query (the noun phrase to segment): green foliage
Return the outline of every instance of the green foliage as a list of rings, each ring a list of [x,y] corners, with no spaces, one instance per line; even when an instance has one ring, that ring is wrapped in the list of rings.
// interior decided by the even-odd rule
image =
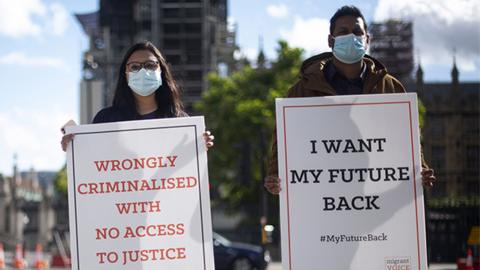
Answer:
[[[419,127],[423,129],[425,116],[426,110],[426,109],[423,103],[419,98],[418,100],[418,105],[419,123]]]
[[[66,197],[68,193],[68,181],[67,177],[66,166],[65,166],[59,171],[58,171],[55,177],[54,183],[56,192]]]
[[[210,182],[218,193],[217,199],[228,202],[229,206],[233,208],[249,203],[258,202],[260,192],[262,188],[262,179],[265,173],[265,164],[270,145],[270,141],[275,122],[275,98],[285,96],[287,91],[297,80],[302,60],[303,49],[289,47],[286,42],[280,40],[276,60],[272,61],[269,67],[254,68],[248,65],[224,78],[215,73],[210,74],[208,78],[209,88],[203,95],[201,100],[195,105],[195,109],[206,117],[207,128],[215,135],[215,146],[209,153]]]
[[[432,198],[428,198],[427,201],[427,206],[431,208],[451,208],[474,207],[480,207],[480,197],[476,196],[450,196],[448,197]]]
[[[216,202],[220,201],[227,202],[231,209],[253,204],[259,207],[260,192],[263,187],[262,180],[265,174],[266,161],[270,151],[272,132],[275,126],[275,98],[285,97],[288,90],[297,81],[303,53],[302,49],[290,47],[285,41],[280,41],[277,51],[277,58],[265,67],[255,68],[248,65],[226,77],[221,77],[214,72],[208,75],[209,89],[203,93],[202,99],[193,107],[198,112],[206,116],[207,128],[215,135],[215,147],[209,151],[209,171],[211,184],[214,190],[213,195]],[[419,110],[420,126],[423,126],[425,111],[423,104],[419,101]]]

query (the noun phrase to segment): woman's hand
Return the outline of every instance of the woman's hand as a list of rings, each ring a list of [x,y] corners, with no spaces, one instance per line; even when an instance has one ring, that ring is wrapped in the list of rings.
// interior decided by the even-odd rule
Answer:
[[[69,120],[63,127],[62,125],[61,131],[63,135],[61,141],[61,146],[63,151],[65,152],[67,148],[69,143],[73,140],[74,136],[74,134],[66,134],[65,128],[68,126],[78,125],[72,120]]]
[[[280,184],[280,180],[278,176],[274,175],[269,175],[271,176],[267,176],[264,181],[264,187],[272,194],[277,195],[280,193],[281,189]]]
[[[66,150],[68,146],[69,143],[73,140],[74,134],[68,134],[63,136],[61,142],[61,146],[63,151],[66,152]]]
[[[214,143],[213,140],[214,142],[214,137],[211,133],[211,132],[207,130],[208,131],[205,131],[203,135],[205,142],[206,148],[207,146],[207,152],[209,148],[213,147]]]
[[[422,177],[422,185],[425,187],[431,187],[433,186],[435,181],[436,181],[436,177],[434,175],[434,170],[432,169],[422,169],[421,173]]]

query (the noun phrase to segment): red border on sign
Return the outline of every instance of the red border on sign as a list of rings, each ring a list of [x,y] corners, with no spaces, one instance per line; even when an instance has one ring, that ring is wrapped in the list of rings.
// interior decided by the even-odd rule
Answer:
[[[285,162],[285,180],[286,194],[287,216],[288,244],[289,270],[292,270],[291,242],[290,221],[290,205],[289,200],[288,179],[288,175],[287,146],[286,117],[285,118],[287,108],[297,108],[320,107],[348,106],[359,105],[380,105],[403,104],[408,104],[409,113],[410,131],[410,139],[412,160],[413,176],[413,190],[415,206],[416,230],[417,247],[418,263],[418,269],[421,269],[421,263],[420,256],[421,258],[420,247],[419,230],[418,209],[416,197],[416,183],[415,160],[413,138],[412,110],[410,101],[402,101],[400,102],[379,102],[357,103],[353,103],[313,105],[301,105],[283,106],[283,116],[284,138]]]

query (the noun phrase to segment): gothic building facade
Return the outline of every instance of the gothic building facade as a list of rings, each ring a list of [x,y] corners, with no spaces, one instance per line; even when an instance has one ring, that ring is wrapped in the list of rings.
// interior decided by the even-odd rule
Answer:
[[[424,83],[422,67],[418,66],[416,78],[416,88],[418,96],[425,106],[425,124],[422,130],[422,141],[424,154],[427,161],[435,171],[437,181],[432,189],[426,189],[426,214],[430,261],[449,262],[465,256],[467,249],[467,240],[473,228],[480,225],[480,168],[480,82],[459,82],[459,72],[454,61],[450,82]]]
[[[46,246],[52,242],[53,238],[53,232],[56,222],[56,218],[53,201],[54,197],[54,192],[52,180],[55,174],[52,172],[36,172],[33,169],[27,172],[19,172],[15,164],[12,177],[6,177],[0,175],[0,218],[0,242],[10,249],[16,244],[24,244],[26,249],[33,250],[37,243]]]

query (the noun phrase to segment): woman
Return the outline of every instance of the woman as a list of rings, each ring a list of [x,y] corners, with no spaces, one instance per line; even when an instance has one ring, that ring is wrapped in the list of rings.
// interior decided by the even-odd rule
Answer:
[[[121,64],[112,106],[103,109],[97,113],[93,120],[93,123],[102,123],[122,121],[164,118],[189,116],[183,110],[183,106],[180,96],[179,89],[172,75],[169,67],[165,59],[158,49],[149,41],[135,44],[127,51]],[[204,138],[208,149],[212,146],[214,138],[209,131],[205,131]],[[65,152],[68,144],[72,139],[73,135],[64,135],[61,143]]]

